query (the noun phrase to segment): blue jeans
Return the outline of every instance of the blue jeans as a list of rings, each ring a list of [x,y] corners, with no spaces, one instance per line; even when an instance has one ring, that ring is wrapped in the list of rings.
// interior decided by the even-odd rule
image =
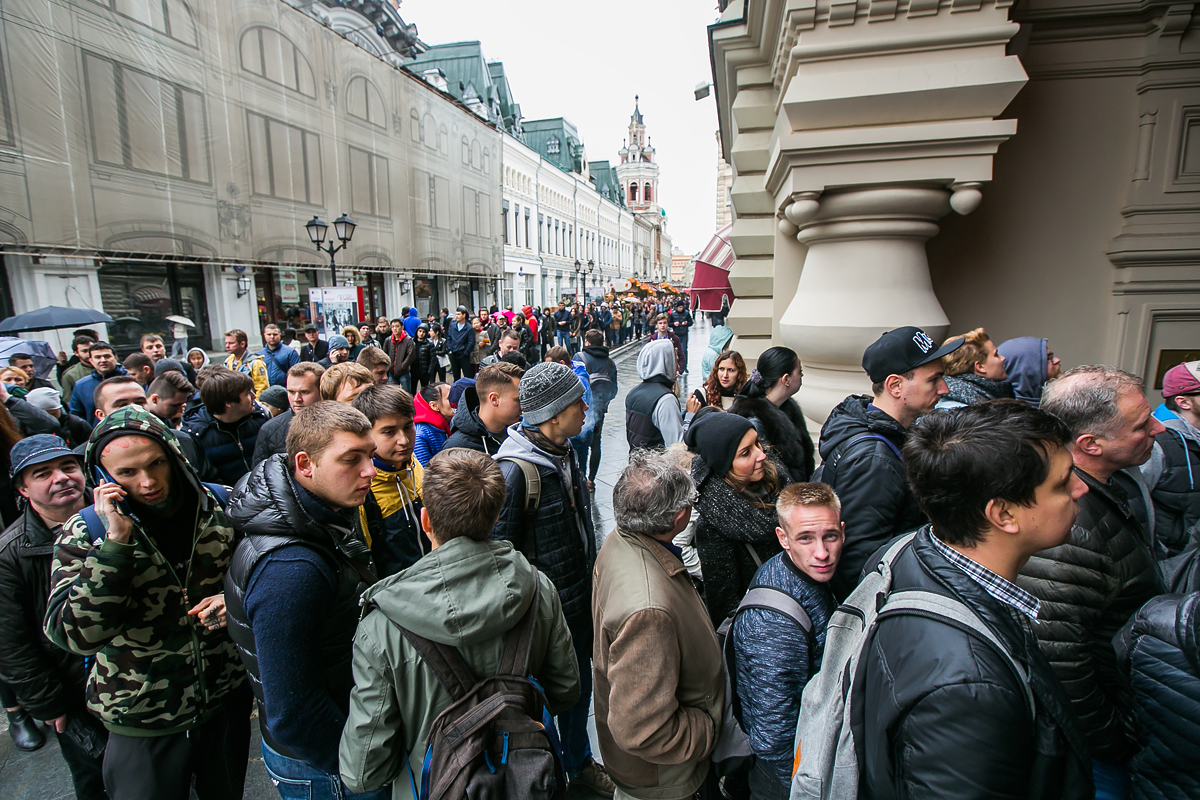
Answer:
[[[1131,781],[1128,767],[1117,766],[1093,759],[1093,771],[1096,800],[1128,800],[1131,793]]]
[[[330,774],[306,762],[286,757],[274,751],[263,740],[261,748],[265,767],[282,800],[391,800],[391,787],[358,794],[349,792],[338,776]]]
[[[577,703],[566,711],[558,715],[557,720],[562,749],[563,767],[569,778],[577,778],[581,770],[593,759],[587,727],[592,694],[591,639],[582,639],[572,636],[580,674],[580,694]]]
[[[557,345],[570,349],[570,338],[568,332],[558,328],[556,331],[556,339]]]

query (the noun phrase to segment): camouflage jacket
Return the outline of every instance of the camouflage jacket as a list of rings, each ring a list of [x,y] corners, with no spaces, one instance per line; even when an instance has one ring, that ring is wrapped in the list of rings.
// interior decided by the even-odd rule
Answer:
[[[99,451],[114,435],[134,431],[159,441],[176,464],[172,474],[186,478],[200,496],[192,532],[192,549],[184,575],[172,568],[155,545],[154,536],[176,533],[147,531],[135,520],[131,541],[125,545],[105,538],[95,543],[81,514],[68,519],[57,542],[45,630],[55,644],[75,653],[91,655],[87,689],[88,707],[101,718],[110,731],[132,736],[162,736],[195,727],[218,709],[219,699],[246,679],[234,645],[226,630],[209,631],[186,612],[205,597],[221,594],[236,535],[217,499],[201,484],[184,457],[176,437],[155,416],[134,405],[110,414],[94,429],[85,454],[89,470],[99,462]]]

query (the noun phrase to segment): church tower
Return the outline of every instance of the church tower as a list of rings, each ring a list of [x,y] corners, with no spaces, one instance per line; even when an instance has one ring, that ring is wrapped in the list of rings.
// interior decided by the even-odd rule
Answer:
[[[628,138],[619,152],[620,161],[616,168],[617,175],[624,191],[627,207],[635,213],[649,212],[662,213],[658,202],[659,178],[659,166],[655,160],[655,150],[650,142],[638,103],[639,97],[635,95],[635,108],[630,120]]]

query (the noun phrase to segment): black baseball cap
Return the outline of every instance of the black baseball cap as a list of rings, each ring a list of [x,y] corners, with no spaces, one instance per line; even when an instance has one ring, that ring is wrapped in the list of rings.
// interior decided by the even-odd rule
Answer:
[[[914,326],[905,326],[885,333],[866,349],[861,364],[873,383],[883,383],[892,374],[901,375],[920,366],[933,362],[958,349],[965,343],[965,339],[956,339],[939,348],[926,332]]]

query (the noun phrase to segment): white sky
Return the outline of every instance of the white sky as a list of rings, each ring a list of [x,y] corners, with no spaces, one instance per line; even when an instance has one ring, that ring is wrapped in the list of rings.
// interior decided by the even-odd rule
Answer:
[[[417,25],[420,38],[429,44],[479,40],[488,61],[503,61],[512,91],[526,120],[563,116],[577,126],[589,160],[607,159],[615,166],[637,95],[650,139],[661,167],[660,202],[668,215],[668,230],[675,246],[691,255],[703,248],[715,230],[716,140],[717,121],[713,96],[696,102],[692,91],[697,83],[711,81],[706,26],[716,19],[715,3],[674,0],[610,0],[606,2],[571,0],[529,0],[519,3],[490,0],[403,0],[399,10],[406,23]]]

